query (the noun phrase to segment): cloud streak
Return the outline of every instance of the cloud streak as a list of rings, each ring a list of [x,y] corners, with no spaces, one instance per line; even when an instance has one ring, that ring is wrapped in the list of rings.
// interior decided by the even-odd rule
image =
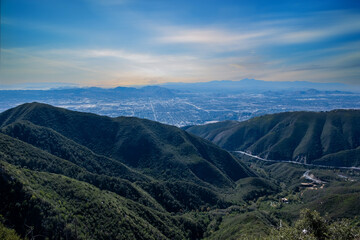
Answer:
[[[67,82],[87,86],[106,86],[133,85],[179,81],[185,82],[219,80],[239,80],[245,78],[254,78],[263,80],[282,81],[304,80],[322,82],[336,81],[352,83],[359,83],[360,70],[360,14],[352,11],[333,11],[331,12],[314,12],[303,17],[265,17],[252,21],[240,21],[218,22],[211,24],[186,24],[174,21],[160,21],[137,18],[127,25],[115,24],[111,27],[93,28],[85,28],[81,25],[63,26],[59,23],[48,23],[6,18],[5,25],[9,28],[21,28],[32,33],[34,31],[67,37],[82,43],[82,45],[69,43],[63,45],[55,40],[55,43],[36,47],[5,47],[2,51],[2,66],[0,70],[0,83],[43,82]],[[106,12],[107,6],[114,8],[124,5],[128,1],[105,1],[89,0],[94,6],[102,5],[102,11]],[[122,16],[118,22],[125,21],[126,16]],[[105,22],[112,22],[110,18]],[[131,32],[126,32],[129,27]]]
[[[325,40],[328,38],[334,38],[349,34],[360,33],[360,14],[350,14],[342,11],[340,12],[332,12],[320,14],[315,14],[305,19],[285,19],[269,22],[264,21],[248,26],[244,23],[239,26],[208,27],[198,28],[175,26],[169,26],[158,28],[160,36],[156,40],[162,44],[180,44],[193,45],[194,47],[203,46],[223,46],[224,51],[236,49],[243,49],[251,47],[257,47],[273,45],[300,44],[311,43],[317,41]],[[306,25],[302,25],[303,22],[311,22],[314,24]],[[336,21],[332,20],[326,21],[323,19],[336,19]]]
[[[27,50],[22,49],[12,50],[3,50],[5,60],[7,63],[6,70],[2,70],[3,79],[12,81],[17,77],[34,76],[33,81],[40,80],[45,82],[48,77],[53,77],[57,81],[75,83],[85,86],[92,85],[110,87],[121,85],[139,85],[177,81],[187,82],[231,79],[236,80],[247,78],[282,81],[303,80],[326,82],[344,79],[353,84],[353,77],[360,74],[360,55],[351,48],[345,53],[341,52],[330,56],[326,55],[322,59],[288,65],[289,59],[268,59],[259,55],[219,57],[197,57],[189,55],[181,55],[147,54],[127,51],[122,49],[59,49],[41,50],[37,49]]]

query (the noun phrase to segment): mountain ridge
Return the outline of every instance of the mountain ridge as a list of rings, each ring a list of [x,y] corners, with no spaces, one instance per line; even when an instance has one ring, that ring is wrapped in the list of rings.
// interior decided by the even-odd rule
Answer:
[[[233,191],[236,185],[235,180],[256,175],[233,156],[209,142],[175,127],[136,118],[113,118],[66,110],[39,103],[31,103],[0,113],[0,217],[23,237],[29,231],[25,226],[33,226],[33,234],[40,234],[49,238],[94,239],[105,238],[150,239],[199,239],[205,231],[204,221],[200,219],[196,222],[185,216],[173,215],[185,211],[213,207],[227,207],[231,203],[223,199],[220,192]],[[137,146],[135,155],[127,155],[126,152]],[[106,150],[99,151],[100,147]]]
[[[0,224],[15,231],[22,237],[30,234],[43,239],[216,239],[226,232],[238,237],[254,234],[266,237],[281,219],[289,224],[295,220],[301,208],[308,207],[321,210],[324,215],[328,210],[333,218],[348,217],[355,221],[358,214],[359,173],[351,170],[324,170],[312,168],[311,174],[326,182],[324,187],[316,186],[307,188],[302,184],[312,184],[302,177],[307,170],[303,165],[291,166],[286,163],[271,163],[249,160],[244,156],[236,157],[210,142],[178,128],[147,120],[130,117],[113,118],[66,110],[39,103],[31,103],[0,113]],[[258,132],[277,129],[280,134],[269,139],[279,139],[296,131],[290,130],[281,133],[282,127],[298,125],[296,116],[263,116],[267,121]],[[314,121],[302,121],[300,125],[309,126],[303,129],[317,129],[317,122],[325,122],[321,119]],[[225,124],[229,131],[239,123],[228,120]],[[244,132],[253,134],[258,126],[256,122]],[[358,155],[357,150],[344,150],[348,156]],[[289,198],[289,204],[284,204],[278,199]],[[351,128],[342,127],[343,132],[352,132]],[[325,155],[332,161],[338,156]],[[339,211],[339,201],[346,202]],[[204,125],[207,131],[214,127]]]
[[[224,90],[232,92],[243,91],[253,91],[257,92],[261,91],[278,90],[295,90],[295,91],[312,89],[319,90],[331,90],[336,91],[340,90],[347,91],[353,91],[360,92],[360,87],[346,84],[333,82],[329,83],[324,83],[304,81],[268,81],[252,79],[246,79],[248,78],[240,80],[218,80],[206,82],[186,83],[181,82],[175,83],[168,83],[160,84],[160,86],[176,90],[206,92],[217,92],[221,90],[225,91]]]
[[[278,160],[290,160],[308,163],[314,161],[326,165],[325,157],[343,151],[349,151],[354,150],[360,146],[360,110],[348,110],[340,109],[326,112],[291,112],[272,114],[258,117],[242,122],[220,122],[207,125],[187,127],[186,130],[197,135],[205,138],[230,151],[247,151],[264,158]],[[354,164],[358,166],[359,162],[357,158],[352,161],[345,161],[343,166],[350,167]],[[342,166],[340,161],[331,160],[338,166]]]
[[[72,111],[54,107],[45,104],[33,103],[31,104],[25,104],[0,114],[0,125],[1,127],[20,120],[26,120],[31,122],[36,125],[50,128],[68,138],[80,144],[101,155],[115,159],[137,169],[146,169],[151,168],[151,172],[146,173],[154,176],[168,178],[173,175],[165,176],[159,172],[164,168],[171,168],[175,167],[179,169],[189,178],[199,178],[206,183],[214,179],[218,179],[220,185],[230,187],[233,181],[238,180],[242,175],[246,176],[245,166],[241,166],[230,154],[222,150],[216,146],[206,142],[175,127],[161,124],[148,120],[129,117],[112,118],[89,113],[84,113]],[[232,166],[223,165],[214,159],[221,159]],[[202,171],[198,171],[205,167],[208,171],[208,175],[204,176]],[[156,159],[156,166],[154,160],[148,161],[151,159]],[[137,151],[140,147],[141,152]],[[179,147],[174,148],[174,145]]]

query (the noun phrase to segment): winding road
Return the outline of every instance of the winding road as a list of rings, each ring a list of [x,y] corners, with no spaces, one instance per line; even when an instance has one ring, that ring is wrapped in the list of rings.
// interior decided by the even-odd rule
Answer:
[[[294,161],[286,160],[273,160],[265,159],[255,155],[242,151],[231,151],[233,152],[242,154],[247,156],[252,157],[259,160],[267,162],[274,162],[289,163],[301,165],[306,166],[317,167],[333,169],[338,169],[355,170],[360,170],[360,167],[343,167],[331,166],[321,165],[302,163]]]

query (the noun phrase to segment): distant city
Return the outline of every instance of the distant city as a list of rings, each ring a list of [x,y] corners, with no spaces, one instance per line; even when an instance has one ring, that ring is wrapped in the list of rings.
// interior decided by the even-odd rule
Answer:
[[[302,84],[301,88],[288,86],[288,88],[262,88],[250,87],[249,80],[246,79],[247,87],[242,86],[246,80],[237,82],[213,82],[200,85],[193,84],[183,85],[168,85],[164,87],[156,86],[151,86],[139,88],[129,88],[121,87],[112,89],[92,88],[80,88],[45,90],[0,90],[0,112],[16,106],[26,102],[40,102],[77,111],[88,112],[114,117],[123,116],[128,116],[148,119],[171,125],[179,126],[196,125],[219,121],[228,120],[244,121],[253,117],[272,113],[292,111],[326,111],[336,109],[360,109],[360,94],[356,92],[335,90],[329,87],[330,90],[324,90],[322,86],[317,83],[316,87],[323,90],[314,89],[312,85]],[[252,83],[259,82],[253,79]]]

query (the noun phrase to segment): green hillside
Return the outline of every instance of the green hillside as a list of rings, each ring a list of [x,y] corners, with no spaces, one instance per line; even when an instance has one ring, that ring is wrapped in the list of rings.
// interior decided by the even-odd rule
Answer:
[[[104,117],[93,114],[76,112],[37,103],[22,105],[4,112],[0,116],[0,126],[4,127],[15,122],[26,120],[36,125],[52,129],[63,136],[89,149],[95,153],[111,158],[158,179],[180,179],[200,183],[204,186],[229,187],[234,186],[234,181],[251,175],[247,168],[235,160],[229,153],[212,144],[175,127],[166,125],[143,119],[123,117],[117,118]]]
[[[232,205],[222,197],[222,193],[234,191],[237,180],[256,175],[243,164],[230,154],[211,143],[189,134],[177,128],[135,118],[111,118],[65,110],[42,104],[34,103],[23,105],[0,114],[1,124],[0,132],[1,194],[0,215],[4,215],[5,227],[14,228],[22,237],[29,232],[28,225],[37,234],[53,239],[63,238],[100,239],[196,239],[201,237],[206,229],[205,220],[179,216],[175,214],[211,207],[226,207]],[[103,210],[105,202],[107,209]]]
[[[255,118],[242,122],[237,122],[229,121],[200,126],[194,126],[186,128],[187,131],[210,140],[219,146],[231,151],[237,150],[250,152],[255,155],[268,159],[279,160],[293,160],[298,162],[337,166],[360,166],[358,148],[360,145],[360,110],[335,110],[328,112],[290,112],[267,115]]]
[[[328,237],[320,239],[357,239],[360,235],[360,210],[359,206],[360,192],[360,171],[343,169],[332,169],[315,167],[303,166],[297,164],[266,162],[257,160],[253,158],[240,156],[245,163],[247,164],[262,177],[254,195],[261,190],[261,186],[265,186],[264,190],[268,190],[272,186],[278,186],[281,190],[260,195],[248,200],[246,205],[238,207],[233,206],[225,210],[214,212],[212,214],[216,215],[217,223],[211,230],[205,233],[207,239],[318,239],[320,238],[307,238],[296,237],[292,234],[286,233],[281,237],[277,231],[288,231],[287,226],[291,228],[296,227],[301,211],[306,208],[315,210],[321,214],[325,219],[327,225],[336,226],[342,228],[335,231],[338,232],[337,237],[329,235]],[[310,180],[306,179],[303,174],[308,171],[323,183],[319,184],[315,184]],[[245,185],[252,181],[259,181],[259,179],[254,179],[248,178],[239,180],[238,184],[243,188],[250,188]],[[342,225],[342,219],[350,219],[346,226]],[[346,233],[353,231],[357,233],[355,236],[347,236]],[[279,228],[281,223],[283,229]],[[266,186],[266,182],[271,185]]]
[[[35,235],[40,234],[53,239],[63,238],[74,239],[180,239],[189,238],[191,224],[196,230],[196,223],[190,222],[186,219],[172,217],[170,214],[158,212],[152,209],[108,191],[103,191],[90,184],[72,179],[61,175],[22,169],[21,170],[1,161],[1,210],[3,215],[10,223],[14,224],[18,232],[23,233],[27,230],[25,226],[33,226]],[[188,229],[183,225],[188,225]]]
[[[360,194],[360,173],[354,170],[319,169],[290,164],[258,161],[242,155],[231,154],[212,143],[178,128],[138,118],[112,118],[66,110],[39,103],[21,105],[0,114],[0,238],[9,239],[207,239],[252,239],[268,237],[275,231],[279,221],[292,225],[300,215],[300,210],[305,207],[317,210],[332,222],[345,217],[356,227],[360,224],[358,201]],[[313,161],[338,164],[338,155],[344,154],[357,162],[358,147],[325,155]],[[220,131],[225,126],[229,131],[240,123],[232,121],[204,127]],[[309,172],[324,182],[323,187],[303,178],[304,173]],[[274,115],[261,131],[274,128],[282,116]],[[321,121],[315,120],[311,129],[316,129]],[[288,205],[281,202],[283,197],[290,199]],[[348,141],[355,143],[348,131]],[[258,126],[254,123],[250,132]],[[301,124],[313,122],[308,119]],[[288,140],[289,147],[294,144]]]

